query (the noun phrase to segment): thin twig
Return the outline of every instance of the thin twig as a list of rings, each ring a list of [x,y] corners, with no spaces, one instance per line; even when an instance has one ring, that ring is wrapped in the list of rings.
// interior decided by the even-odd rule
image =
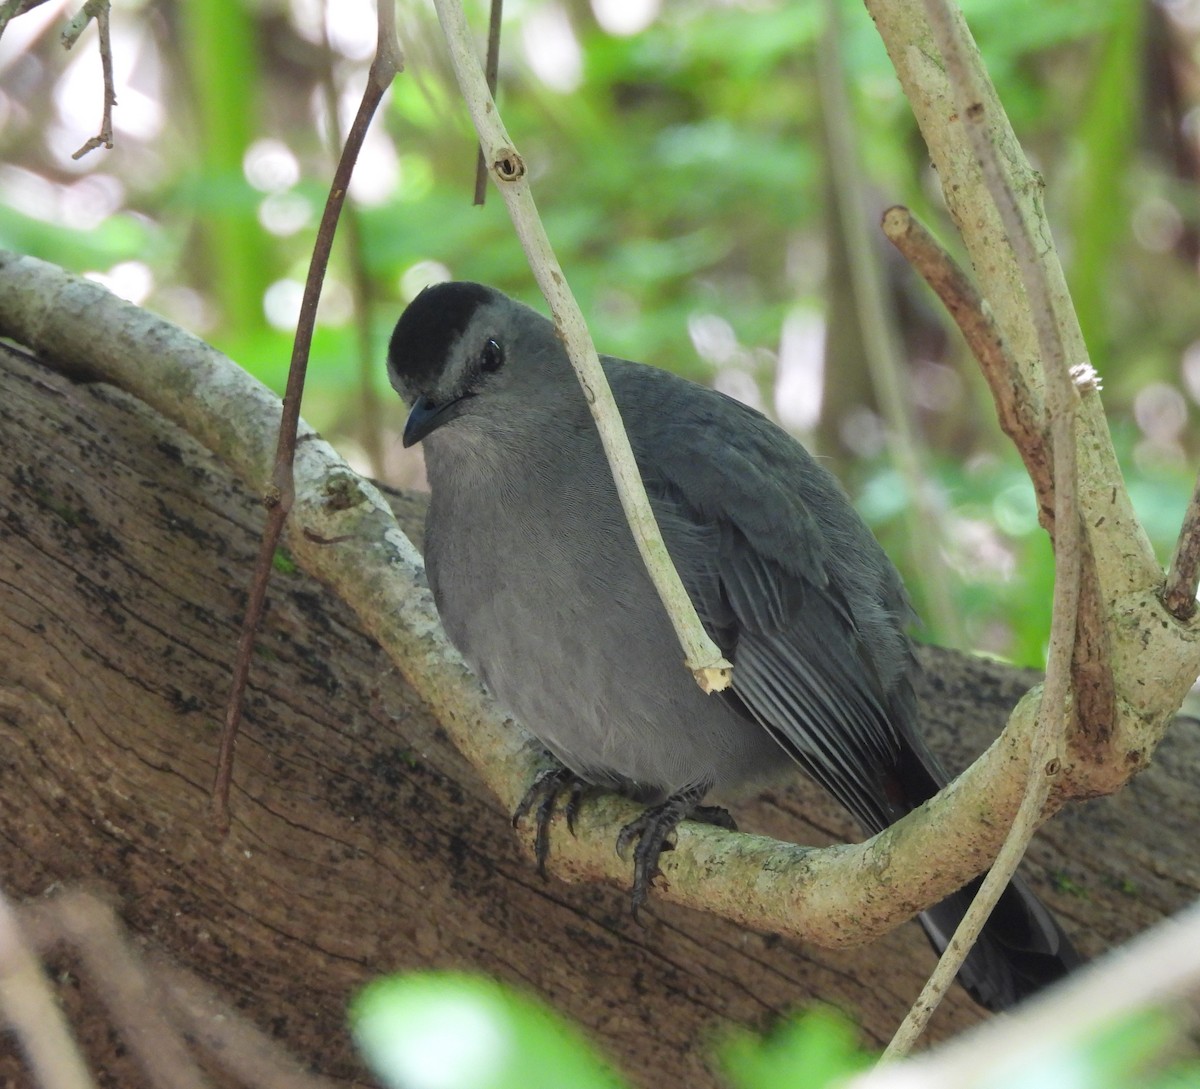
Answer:
[[[214,779],[211,809],[218,832],[225,833],[229,824],[229,796],[234,752],[257,628],[260,623],[275,550],[296,495],[293,468],[300,406],[320,293],[339,217],[353,170],[375,110],[403,62],[396,37],[391,3],[377,4],[379,27],[377,49],[358,110],[339,160],[317,235],[305,285],[284,399],[271,485],[265,498],[268,515],[259,551],[236,657]]]
[[[1019,451],[1033,484],[1044,526],[1053,530],[1053,484],[1049,446],[1022,375],[1010,354],[990,310],[970,277],[909,209],[894,205],[883,214],[881,229],[937,295],[957,325],[987,381],[996,406],[998,423]]]
[[[594,418],[631,531],[683,649],[684,662],[707,693],[727,688],[732,678],[732,667],[704,630],[662,540],[614,400],[578,304],[571,293],[534,204],[523,161],[504,128],[475,53],[460,0],[435,0],[435,7],[446,38],[457,81],[535,277],[547,301]]]
[[[1200,583],[1200,479],[1199,477],[1184,517],[1161,597],[1164,605],[1173,616],[1182,621],[1190,620],[1197,612],[1196,594]]]
[[[93,17],[97,25],[104,91],[102,120],[99,134],[91,138],[72,155],[72,159],[77,160],[101,146],[111,150],[113,146],[112,125],[112,111],[116,104],[110,29],[110,0],[87,0],[80,12],[74,17],[62,34],[62,43],[65,49],[71,49]]]
[[[1025,853],[1048,796],[1049,781],[1044,768],[1036,766],[1036,754],[1030,761],[1025,792],[1008,835],[972,902],[942,954],[933,972],[882,1055],[881,1061],[893,1059],[907,1054],[923,1031],[953,982]],[[1040,729],[1032,740],[1037,755],[1046,747]]]
[[[45,1089],[94,1089],[94,1083],[76,1045],[65,1017],[50,989],[47,978],[8,900],[0,892],[0,1011],[8,1027],[14,1034],[39,1084]]]
[[[1061,765],[1056,754],[1061,748],[1070,714],[1071,668],[1080,598],[1082,533],[1076,495],[1075,405],[1079,396],[1066,361],[1044,271],[1029,234],[1028,227],[989,137],[978,71],[969,64],[961,37],[967,33],[946,0],[924,0],[925,10],[955,96],[957,109],[992,199],[999,212],[1021,274],[1046,373],[1046,405],[1052,444],[1054,487],[1056,578],[1047,670],[1031,750],[1025,794],[1002,849],[926,985],[883,1055],[886,1060],[908,1052],[948,989],[1028,846],[1049,794],[1050,778]]]
[[[361,218],[357,207],[352,202],[343,208],[341,226],[348,270],[359,367],[359,414],[354,429],[361,442],[373,477],[384,477],[382,406],[374,381],[376,363],[372,333],[374,310],[370,275],[367,268]],[[340,98],[336,81],[333,51],[327,34],[327,20],[321,19],[321,45],[323,54],[320,79],[323,93],[328,139],[332,155],[336,156],[344,141],[339,112]]]
[[[503,0],[491,0],[486,61],[486,77],[488,90],[494,101],[497,94],[499,54]],[[488,164],[481,144],[478,151],[473,205],[480,206],[485,205],[488,177]]]

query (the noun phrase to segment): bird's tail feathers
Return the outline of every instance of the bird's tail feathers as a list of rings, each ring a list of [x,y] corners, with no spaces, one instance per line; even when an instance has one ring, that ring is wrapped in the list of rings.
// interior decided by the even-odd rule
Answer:
[[[1046,986],[1058,981],[1082,962],[1080,956],[1053,916],[1019,877],[1013,877],[960,970],[958,980],[977,1002],[992,1011],[1007,1009]],[[942,953],[978,890],[982,878],[978,878],[958,892],[922,914],[919,919],[935,949]]]

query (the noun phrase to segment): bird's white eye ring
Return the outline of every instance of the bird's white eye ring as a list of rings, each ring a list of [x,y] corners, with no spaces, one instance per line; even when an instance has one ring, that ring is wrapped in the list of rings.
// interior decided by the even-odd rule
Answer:
[[[480,367],[485,372],[494,372],[500,369],[504,361],[504,354],[499,344],[493,339],[489,339],[485,344],[480,357]]]

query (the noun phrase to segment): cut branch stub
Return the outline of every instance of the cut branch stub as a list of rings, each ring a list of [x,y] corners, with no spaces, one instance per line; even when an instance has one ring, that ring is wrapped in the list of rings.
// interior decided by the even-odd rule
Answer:
[[[493,170],[500,182],[515,182],[526,175],[526,168],[523,158],[514,148],[505,147],[498,150],[493,157]]]

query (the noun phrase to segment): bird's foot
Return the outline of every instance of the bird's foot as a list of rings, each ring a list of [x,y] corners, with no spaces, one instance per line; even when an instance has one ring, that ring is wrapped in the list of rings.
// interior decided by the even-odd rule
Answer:
[[[515,827],[533,810],[536,824],[535,855],[538,873],[546,880],[546,863],[549,852],[549,828],[560,800],[565,793],[567,798],[564,810],[569,830],[575,835],[575,823],[582,800],[592,786],[561,763],[538,774],[513,813],[512,822]]]
[[[738,831],[737,824],[731,814],[721,806],[697,806],[692,812],[687,819],[717,827],[734,832]]]
[[[632,892],[632,914],[637,921],[639,909],[646,901],[654,878],[660,874],[658,863],[662,851],[674,849],[668,839],[683,820],[690,819],[736,831],[736,824],[725,809],[715,806],[704,806],[697,804],[708,789],[707,785],[683,789],[659,805],[649,808],[622,829],[618,837],[616,847],[619,854],[624,858],[631,843],[637,838],[637,845],[633,852],[634,876]]]

